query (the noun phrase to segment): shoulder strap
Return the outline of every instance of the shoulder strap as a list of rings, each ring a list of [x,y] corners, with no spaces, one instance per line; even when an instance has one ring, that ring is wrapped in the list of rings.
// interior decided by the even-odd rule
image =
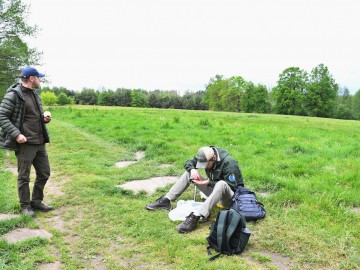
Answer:
[[[223,240],[225,239],[226,235],[226,221],[229,214],[229,211],[224,210],[226,211],[221,211],[219,215],[219,218],[217,226],[217,245],[220,252],[223,250]]]
[[[245,219],[241,213],[235,209],[232,208],[228,210],[232,213],[233,217],[235,216],[235,221],[233,222],[237,221],[236,222],[237,225],[240,221],[241,219],[242,221],[242,228],[245,228],[246,227],[246,223]]]
[[[231,220],[228,228],[226,234],[226,245],[228,250],[231,250],[230,243],[230,239],[234,233],[239,224],[243,218],[243,217],[240,213],[233,209],[228,210],[231,214]],[[243,222],[244,223],[240,225],[242,225],[245,223]]]

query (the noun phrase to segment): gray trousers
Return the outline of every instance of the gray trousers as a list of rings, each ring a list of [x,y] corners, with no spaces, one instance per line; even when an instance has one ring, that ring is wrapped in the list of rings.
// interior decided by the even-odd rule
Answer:
[[[31,206],[31,201],[34,205],[43,201],[44,195],[44,188],[46,183],[50,176],[50,166],[48,156],[46,149],[45,144],[35,145],[37,144],[19,144],[19,150],[15,152],[17,160],[18,166],[18,177],[17,182],[18,194],[21,208],[23,209]],[[33,187],[32,195],[30,201],[30,189],[29,185],[30,181],[30,173],[32,164],[35,169],[36,175],[35,181]]]
[[[200,210],[200,214],[205,217],[208,217],[212,209],[216,204],[220,202],[225,208],[230,208],[232,200],[234,193],[226,182],[221,180],[215,184],[214,188],[208,186],[202,185],[198,185],[194,183],[192,184],[197,186],[197,188],[207,196],[208,196]],[[176,182],[165,196],[171,201],[175,201],[190,185],[190,174],[186,170],[183,174]],[[205,177],[201,176],[204,181]]]

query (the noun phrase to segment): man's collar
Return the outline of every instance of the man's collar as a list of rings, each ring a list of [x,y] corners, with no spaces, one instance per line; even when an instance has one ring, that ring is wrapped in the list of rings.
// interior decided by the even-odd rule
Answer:
[[[32,89],[27,87],[22,84],[21,85],[21,90],[26,91],[32,90],[30,91],[34,90]]]
[[[212,149],[213,149],[215,153],[217,158],[216,162],[219,162],[220,160],[220,156],[218,150],[217,151],[216,147],[212,147]]]

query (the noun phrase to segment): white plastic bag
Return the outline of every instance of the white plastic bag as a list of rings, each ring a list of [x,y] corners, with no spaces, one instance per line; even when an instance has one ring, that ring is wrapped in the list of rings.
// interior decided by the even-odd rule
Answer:
[[[189,200],[183,201],[185,200],[179,200],[175,209],[171,210],[169,213],[169,218],[174,221],[178,220],[183,221],[185,221],[186,217],[192,212],[199,211],[203,203],[204,202],[196,202],[193,200]]]

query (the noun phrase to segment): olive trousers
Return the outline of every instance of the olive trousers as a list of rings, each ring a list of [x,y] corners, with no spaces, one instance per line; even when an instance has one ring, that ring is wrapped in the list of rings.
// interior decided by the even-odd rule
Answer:
[[[15,152],[17,160],[18,166],[18,177],[17,181],[18,195],[21,208],[24,209],[32,206],[30,204],[38,204],[43,201],[44,195],[44,188],[50,176],[50,166],[48,156],[46,149],[45,144],[19,144],[19,150]],[[35,182],[34,183],[32,193],[30,198],[30,176],[31,166],[33,166],[35,170],[36,174]]]

